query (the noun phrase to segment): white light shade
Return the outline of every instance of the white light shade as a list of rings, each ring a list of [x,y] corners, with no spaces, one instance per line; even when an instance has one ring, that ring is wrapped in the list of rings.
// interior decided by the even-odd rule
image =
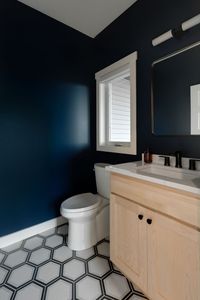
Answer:
[[[173,37],[172,32],[170,29],[168,32],[166,32],[163,34],[152,40],[153,47],[154,46],[156,46],[160,44]]]
[[[198,14],[198,15],[184,22],[183,22],[181,26],[182,26],[183,31],[185,31],[199,24],[200,24],[200,14]]]
[[[199,14],[194,17],[182,23],[181,26],[182,30],[185,31],[199,24],[200,24],[200,14]],[[152,40],[152,45],[155,46],[156,46],[168,40],[173,37],[172,30],[170,30]],[[179,28],[176,28],[176,30],[181,31]]]

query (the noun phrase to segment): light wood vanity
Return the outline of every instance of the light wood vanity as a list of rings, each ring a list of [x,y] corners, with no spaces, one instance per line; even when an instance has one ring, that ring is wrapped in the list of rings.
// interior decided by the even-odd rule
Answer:
[[[134,283],[140,287],[147,297],[152,300],[200,300],[200,195],[160,185],[140,179],[122,175],[115,173],[111,173],[111,224],[110,231],[111,259],[116,266]]]

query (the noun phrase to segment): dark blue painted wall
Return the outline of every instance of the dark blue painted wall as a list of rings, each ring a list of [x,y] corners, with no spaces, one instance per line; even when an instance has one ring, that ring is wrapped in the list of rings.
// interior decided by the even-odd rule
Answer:
[[[0,7],[0,35],[1,39],[0,56],[0,235],[4,235],[58,216],[60,203],[67,197],[77,193],[93,190],[94,186],[93,168],[94,134],[91,130],[94,119],[93,115],[94,87],[94,63],[93,58],[94,40],[16,1],[8,0],[1,0]]]
[[[199,13],[199,0],[170,0],[166,1],[154,0],[139,0],[94,40],[14,0],[0,0],[0,37],[1,41],[0,54],[0,235],[4,235],[58,216],[60,203],[67,197],[77,193],[94,190],[94,182],[93,165],[94,161],[107,161],[113,163],[129,161],[140,158],[140,154],[149,145],[154,152],[163,153],[172,152],[179,149],[183,150],[187,156],[200,156],[200,137],[156,137],[151,134],[150,86],[151,80],[151,65],[154,60],[200,39],[200,26],[189,31],[179,40],[171,40],[155,48],[151,44],[152,38],[178,25],[183,21]],[[138,156],[122,155],[95,151],[96,130],[95,125],[95,91],[94,72],[136,50],[138,51],[137,86],[137,108]]]
[[[154,153],[171,153],[179,149],[183,151],[186,156],[200,157],[200,137],[196,136],[186,137],[179,137],[175,136],[168,137],[154,136],[151,132],[151,65],[153,61],[167,54],[200,40],[200,25],[188,31],[179,39],[172,39],[156,47],[152,46],[151,42],[153,38],[179,25],[184,21],[200,13],[200,9],[199,0],[171,0],[167,1],[153,0],[138,0],[134,5],[97,36],[96,41],[98,46],[99,56],[98,63],[96,71],[123,57],[137,50],[138,52],[137,75],[137,130],[138,136],[137,140],[138,148],[138,156],[120,155],[110,153],[96,152],[96,161],[106,161],[115,163],[129,161],[141,158],[141,154],[148,145]]]

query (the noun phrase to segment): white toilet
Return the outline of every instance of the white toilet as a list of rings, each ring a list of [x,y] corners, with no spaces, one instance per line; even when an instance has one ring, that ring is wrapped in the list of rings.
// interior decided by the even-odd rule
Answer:
[[[69,226],[68,229],[68,247],[73,250],[83,250],[91,247],[104,238],[109,237],[109,208],[110,186],[110,177],[109,173],[105,168],[108,164],[98,163],[94,165],[97,189],[98,194],[86,193],[77,195],[69,198],[64,201],[61,205],[60,211],[62,216],[68,219]]]

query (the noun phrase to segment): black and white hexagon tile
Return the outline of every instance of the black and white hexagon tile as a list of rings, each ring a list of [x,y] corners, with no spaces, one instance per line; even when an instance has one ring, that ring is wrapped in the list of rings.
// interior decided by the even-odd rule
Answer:
[[[95,247],[82,251],[72,251],[67,246],[67,224],[50,230],[0,250],[0,300],[76,300],[107,300],[121,299],[128,300],[139,300],[146,299],[143,294],[130,283],[109,260],[109,241],[105,240],[98,243]]]

